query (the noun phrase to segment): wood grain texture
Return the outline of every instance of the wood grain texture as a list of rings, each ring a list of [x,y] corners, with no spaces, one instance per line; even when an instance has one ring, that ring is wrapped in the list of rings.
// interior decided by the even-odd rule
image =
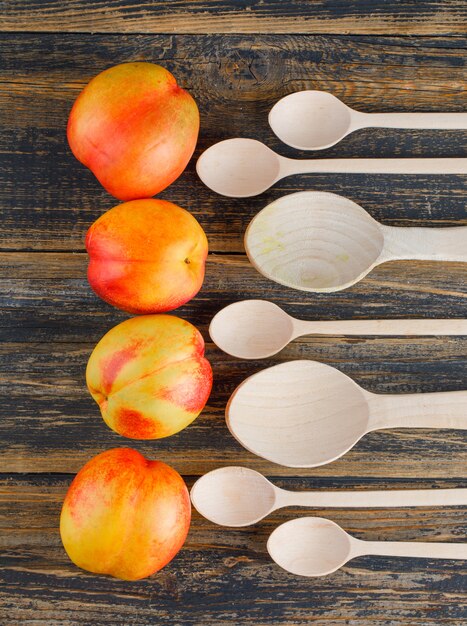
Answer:
[[[308,156],[281,145],[267,126],[266,113],[278,98],[297,89],[327,89],[355,108],[370,111],[460,111],[466,109],[465,37],[431,37],[440,32],[462,32],[462,2],[387,3],[281,2],[281,21],[274,15],[280,4],[269,0],[261,3],[189,3],[197,21],[187,19],[187,3],[138,3],[28,2],[4,2],[0,30],[109,30],[108,35],[3,33],[0,39],[0,379],[0,622],[55,625],[94,624],[255,625],[289,624],[416,625],[464,624],[467,620],[466,569],[459,563],[364,557],[332,576],[311,582],[287,575],[268,561],[265,539],[277,524],[304,512],[287,509],[251,528],[236,531],[214,527],[195,513],[188,543],[170,566],[148,580],[130,583],[89,575],[70,564],[59,542],[58,519],[61,503],[72,476],[90,456],[112,446],[132,445],[148,456],[166,461],[184,474],[189,485],[202,473],[227,464],[245,464],[259,470],[286,489],[357,489],[466,487],[467,460],[465,433],[445,430],[394,430],[370,434],[339,461],[313,470],[289,470],[254,457],[234,441],[224,424],[224,407],[232,391],[247,376],[264,367],[293,358],[311,358],[336,366],[371,392],[400,393],[465,389],[467,377],[467,337],[370,338],[303,337],[271,360],[246,362],[226,356],[208,340],[207,355],[213,364],[215,383],[207,408],[189,428],[174,437],[154,442],[129,442],[108,430],[85,387],[84,368],[93,346],[108,329],[128,316],[99,301],[87,284],[83,236],[94,219],[116,203],[69,153],[64,130],[71,103],[88,80],[102,69],[120,61],[147,60],[163,63],[193,94],[201,106],[202,128],[196,155],[214,142],[235,135],[255,136],[286,156]],[[223,306],[244,297],[267,297],[302,319],[467,317],[467,268],[461,263],[397,262],[380,266],[354,288],[334,294],[303,294],[265,280],[247,263],[241,238],[248,223],[261,208],[283,194],[309,188],[345,194],[386,225],[466,226],[465,177],[303,176],[284,181],[262,196],[245,201],[223,198],[207,190],[196,177],[193,159],[184,175],[162,195],[195,213],[211,241],[205,284],[197,298],[176,312],[198,326],[206,339],[209,320]],[[465,509],[424,509],[312,511],[331,518],[363,540],[466,541]],[[466,132],[366,131],[354,134],[319,157],[465,156]],[[112,32],[144,28],[149,32],[202,28],[259,31],[264,27],[340,29],[353,35],[117,35]],[[359,32],[427,33],[426,37],[358,36]]]
[[[466,108],[467,79],[463,59],[467,52],[464,38],[437,38],[319,37],[171,36],[5,35],[0,38],[2,69],[0,76],[0,113],[3,128],[0,137],[0,203],[2,207],[1,250],[83,250],[84,233],[94,220],[118,202],[104,191],[92,174],[73,157],[66,142],[65,126],[72,103],[91,76],[118,61],[145,60],[162,62],[195,97],[201,110],[201,133],[197,150],[184,175],[160,195],[190,210],[200,221],[208,235],[211,251],[243,252],[242,236],[251,218],[268,203],[287,193],[308,189],[340,193],[357,202],[381,222],[390,225],[462,225],[466,223],[464,188],[465,176],[306,175],[287,178],[263,195],[249,199],[232,199],[219,196],[202,185],[193,169],[200,152],[216,141],[237,135],[257,138],[288,157],[309,157],[283,145],[267,126],[267,113],[278,98],[295,90],[311,88],[330,91],[355,108],[370,111],[393,110],[460,111]],[[332,149],[319,152],[319,157],[434,157],[464,156],[467,132],[370,130],[354,133]]]
[[[10,31],[106,32],[129,33],[304,33],[405,34],[446,34],[465,33],[465,19],[467,15],[465,3],[460,0],[426,0],[414,3],[409,0],[341,2],[337,0],[290,0],[286,2],[274,0],[185,0],[174,2],[143,0],[117,0],[111,3],[104,1],[69,0],[66,4],[57,0],[34,1],[20,0],[4,0],[1,30]]]
[[[197,325],[207,339],[207,328],[213,315],[224,306],[242,298],[267,298],[277,303],[294,316],[305,319],[339,319],[443,317],[465,317],[467,296],[467,267],[461,263],[449,263],[402,261],[388,263],[378,267],[368,276],[350,289],[330,294],[307,294],[281,286],[261,276],[248,262],[245,255],[211,254],[208,259],[204,284],[197,297],[174,313],[188,319]],[[96,342],[110,327],[129,316],[100,300],[90,289],[86,279],[87,255],[83,253],[3,252],[0,257],[0,337],[3,341],[26,342],[46,341],[61,342],[82,342],[84,333],[87,341]],[[359,343],[356,338],[348,338],[349,343]],[[430,342],[430,338],[417,338],[421,342]],[[313,338],[303,338],[299,341],[313,341]]]
[[[306,513],[305,509],[283,509],[252,528],[226,529],[211,524],[195,512],[187,542],[172,563],[153,578],[130,583],[91,575],[74,567],[68,560],[61,545],[57,525],[62,501],[70,480],[70,476],[54,474],[33,476],[4,475],[0,484],[0,546],[2,550],[0,573],[0,609],[11,623],[56,624],[165,624],[226,626],[233,624],[295,624],[356,624],[360,625],[421,624],[425,626],[458,625],[464,623],[467,608],[466,573],[460,562],[380,557],[359,557],[332,576],[311,580],[290,576],[270,561],[266,549],[266,538],[278,524]],[[442,510],[433,508],[411,509],[313,510],[313,515],[330,516],[350,533],[364,540],[465,541],[466,521],[463,507],[449,507]],[[330,480],[274,479],[281,487],[299,490],[316,486],[332,489],[352,488],[365,489],[388,487],[387,480]],[[391,481],[390,487],[405,488],[426,485],[426,481]],[[436,481],[438,487],[454,487],[452,481]],[[15,516],[11,515],[11,501],[15,503]],[[190,487],[194,478],[188,477]]]
[[[0,383],[5,399],[0,409],[0,429],[5,446],[0,462],[2,470],[26,472],[77,471],[87,458],[104,448],[128,443],[104,426],[97,407],[85,388],[84,371],[90,352],[103,333],[128,316],[103,303],[91,292],[85,277],[87,258],[86,254],[50,253],[1,253],[0,258],[0,329],[1,347]],[[190,427],[175,436],[152,443],[133,442],[144,454],[156,454],[185,474],[199,475],[220,465],[244,463],[268,473],[309,474],[307,470],[294,471],[265,462],[242,449],[229,434],[224,422],[224,407],[232,391],[247,376],[264,367],[292,358],[311,358],[337,366],[368,390],[381,393],[401,393],[464,389],[467,372],[467,337],[371,338],[341,338],[310,336],[293,342],[275,358],[247,363],[224,354],[208,341],[207,354],[214,367],[215,387],[206,410]],[[199,297],[175,312],[196,324],[208,340],[207,328],[213,314],[224,305],[245,297],[268,297],[292,314],[308,319],[333,318],[466,316],[467,274],[465,264],[415,263],[392,263],[382,267],[352,289],[330,295],[316,294],[306,296],[294,290],[283,288],[261,277],[242,256],[210,255],[205,283]],[[313,476],[419,476],[422,467],[425,476],[466,478],[467,459],[464,433],[458,432],[413,430],[370,434],[338,462],[313,470]],[[421,462],[414,463],[414,450]]]

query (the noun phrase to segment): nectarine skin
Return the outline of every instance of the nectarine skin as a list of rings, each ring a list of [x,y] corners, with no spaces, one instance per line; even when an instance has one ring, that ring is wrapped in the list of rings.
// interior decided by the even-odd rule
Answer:
[[[204,279],[205,263],[208,252],[208,244],[204,231],[194,217],[187,211],[172,203],[158,199],[135,200],[116,206],[105,213],[89,228],[85,243],[90,259],[88,270],[88,278],[91,288],[105,301],[129,313],[142,314],[164,312],[177,308],[195,296],[201,288]]]
[[[131,318],[114,327],[98,342],[89,359],[86,371],[86,379],[89,391],[99,406],[104,420],[110,428],[123,436],[134,439],[154,439],[169,436],[183,429],[195,419],[205,406],[212,387],[212,371],[209,363],[204,356],[204,341],[198,330],[190,323],[177,317],[168,315],[152,315]]]
[[[61,513],[60,530],[63,545],[69,557],[78,567],[94,573],[106,574],[126,580],[135,580],[147,577],[164,567],[179,551],[185,540],[190,526],[191,508],[187,487],[179,474],[169,466],[162,462],[146,460],[138,451],[128,448],[116,448],[99,454],[86,463],[73,480],[66,495]]]
[[[92,79],[77,98],[70,113],[67,129],[67,135],[70,147],[76,158],[91,170],[107,191],[119,199],[126,200],[152,197],[172,183],[184,170],[195,148],[199,130],[199,113],[196,103],[188,93],[178,86],[173,75],[161,66],[145,62],[119,64],[102,72]]]

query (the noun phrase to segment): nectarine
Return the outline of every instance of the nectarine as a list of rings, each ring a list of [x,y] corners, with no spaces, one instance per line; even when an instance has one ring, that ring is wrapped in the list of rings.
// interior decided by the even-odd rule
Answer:
[[[121,200],[127,200],[151,197],[167,187],[182,173],[194,151],[199,130],[199,113],[195,101],[186,91],[179,87],[173,75],[161,66],[144,61],[117,65],[102,72],[92,79],[77,98],[70,113],[67,130],[69,144],[75,157],[91,170],[107,191]]]
[[[108,574],[126,580],[136,580],[149,576],[163,567],[176,555],[185,541],[190,525],[191,509],[188,491],[182,478],[174,469],[162,462],[146,460],[138,451],[128,448],[116,448],[102,453],[89,460],[75,477],[66,495],[61,512],[60,531],[63,544],[68,556],[77,566],[94,573]]]
[[[89,254],[88,279],[93,290],[108,303],[128,312],[138,314],[165,312],[182,305],[197,294],[203,283],[208,244],[203,230],[195,218],[187,211],[172,203],[156,199],[133,201],[116,206],[101,216],[89,229],[86,238],[86,247]]]
[[[99,406],[104,420],[111,429],[124,436],[135,439],[154,439],[169,436],[183,429],[195,419],[205,406],[212,387],[212,371],[209,363],[204,356],[204,341],[198,330],[190,323],[174,316],[164,315],[152,315],[131,318],[112,328],[97,344],[89,359],[86,372],[86,379],[89,391]]]

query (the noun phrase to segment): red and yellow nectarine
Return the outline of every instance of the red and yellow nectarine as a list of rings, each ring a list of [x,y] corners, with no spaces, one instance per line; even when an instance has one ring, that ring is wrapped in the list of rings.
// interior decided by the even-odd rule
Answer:
[[[127,200],[151,197],[167,187],[182,173],[193,153],[199,130],[199,113],[195,101],[186,91],[179,87],[173,75],[161,66],[144,61],[117,65],[102,72],[92,79],[77,98],[70,113],[67,130],[69,144],[75,157],[91,170],[107,191],[121,200]]]
[[[90,257],[88,269],[88,280],[93,290],[108,303],[128,312],[138,314],[163,312],[171,310],[185,303],[197,294],[203,283],[208,246],[205,234],[198,222],[189,212],[170,202],[155,199],[133,201],[116,206],[105,213],[89,228],[85,244]]]
[[[104,420],[111,429],[124,436],[135,439],[154,439],[169,436],[183,429],[195,419],[205,406],[212,387],[212,371],[209,363],[204,356],[204,341],[198,330],[190,323],[174,316],[164,315],[151,315],[128,319],[110,330],[94,348],[87,365],[86,378],[89,391],[99,406]]]
[[[182,478],[174,469],[162,462],[146,460],[138,451],[128,448],[116,448],[99,454],[86,463],[73,480],[66,495],[61,512],[60,531],[63,544],[68,556],[77,566],[94,573],[108,574],[126,580],[136,580],[149,576],[163,567],[176,555],[185,541],[190,525],[191,509],[188,491]]]

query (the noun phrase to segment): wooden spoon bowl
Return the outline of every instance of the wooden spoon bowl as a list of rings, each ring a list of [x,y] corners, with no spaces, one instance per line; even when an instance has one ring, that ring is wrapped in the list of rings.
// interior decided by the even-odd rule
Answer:
[[[352,557],[352,538],[338,525],[330,520],[318,517],[301,517],[282,524],[273,531],[268,540],[267,549],[272,559],[281,567],[292,574],[311,577],[322,576],[332,573],[341,567]]]
[[[245,248],[250,261],[255,268],[266,277],[286,286],[305,291],[316,292],[330,292],[347,288],[362,279],[377,265],[391,260],[404,259],[423,259],[453,261],[467,261],[467,227],[443,228],[401,228],[385,226],[376,221],[361,206],[346,198],[332,193],[320,192],[300,192],[282,197],[265,207],[251,222],[245,234]]]
[[[340,371],[319,362],[298,360],[284,363],[263,370],[251,376],[236,389],[229,401],[226,410],[226,422],[233,436],[248,450],[272,462],[291,467],[307,467],[320,465],[334,460],[349,450],[368,430],[369,408],[365,393],[354,381]]]
[[[380,225],[359,205],[339,195],[323,192],[299,192],[281,198],[267,206],[252,220],[245,234],[245,248],[250,261],[260,273],[281,284],[305,291],[330,291],[348,286],[363,278],[375,265],[381,254],[384,244],[384,235]]]
[[[266,300],[246,300],[234,303],[218,312],[212,320],[209,329],[209,333],[213,341],[227,353],[243,358],[265,358],[275,354],[288,344],[295,332],[294,320],[278,306]]]
[[[229,466],[212,471],[198,479],[191,489],[191,500],[196,509],[210,521],[223,526],[239,527],[253,524],[267,516],[274,508],[276,497],[276,488],[261,474],[248,468],[233,466]]]
[[[352,130],[352,110],[340,100],[330,93],[319,91],[300,91],[288,95],[277,102],[269,113],[269,125],[279,139],[294,148],[307,150],[314,149],[323,149],[334,145],[346,136]]]

